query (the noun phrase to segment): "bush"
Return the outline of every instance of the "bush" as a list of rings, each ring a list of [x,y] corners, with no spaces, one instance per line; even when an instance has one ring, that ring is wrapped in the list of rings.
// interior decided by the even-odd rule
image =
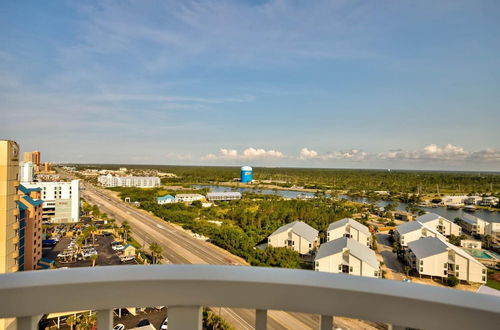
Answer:
[[[446,279],[446,284],[451,287],[454,287],[460,283],[458,282],[460,282],[458,278],[454,276],[451,276]]]

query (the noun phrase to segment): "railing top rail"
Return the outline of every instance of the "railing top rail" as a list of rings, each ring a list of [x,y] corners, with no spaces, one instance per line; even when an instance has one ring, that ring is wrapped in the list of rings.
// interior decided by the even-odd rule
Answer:
[[[117,266],[67,269],[14,273],[0,275],[0,317],[16,317],[85,309],[106,309],[116,307],[165,305],[170,306],[220,306],[256,309],[270,309],[350,317],[421,328],[457,329],[479,325],[486,327],[500,324],[500,298],[481,294],[418,284],[301,270],[291,270],[271,268],[201,265],[160,265],[156,266]]]

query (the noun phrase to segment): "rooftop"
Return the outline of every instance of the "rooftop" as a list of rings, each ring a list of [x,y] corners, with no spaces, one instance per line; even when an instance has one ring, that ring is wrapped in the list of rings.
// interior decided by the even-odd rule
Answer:
[[[289,223],[279,228],[274,232],[270,236],[274,235],[291,230],[296,234],[304,238],[309,242],[313,242],[317,239],[319,231],[317,230],[305,223],[301,221],[296,221]]]
[[[422,224],[439,219],[449,220],[442,217],[434,213],[427,213],[423,215],[416,218],[415,220],[422,223]]]
[[[400,235],[404,235],[405,234],[419,229],[423,227],[422,223],[421,223],[418,221],[413,221],[409,222],[396,226],[396,229]]]
[[[342,237],[322,244],[317,254],[315,259],[319,259],[333,255],[338,253],[342,253],[343,249],[348,249],[350,254],[369,264],[371,266],[375,268],[379,268],[379,263],[377,259],[374,251],[356,241],[356,240],[344,237]]]
[[[338,221],[331,223],[328,228],[327,231],[334,230],[334,229],[348,225],[348,224],[359,231],[365,233],[366,235],[370,235],[369,229],[365,226],[357,221],[351,218],[345,218]]]
[[[408,243],[408,247],[415,255],[418,259],[422,259],[427,257],[448,251],[448,247],[444,242],[439,239],[432,237],[424,237],[426,238],[421,238],[415,241]]]

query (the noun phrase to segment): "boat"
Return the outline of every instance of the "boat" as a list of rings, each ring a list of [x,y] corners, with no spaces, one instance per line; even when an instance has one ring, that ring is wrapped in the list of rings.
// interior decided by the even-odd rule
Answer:
[[[458,210],[464,205],[459,204],[448,204],[446,205],[448,209],[454,210]]]
[[[469,212],[475,212],[477,208],[475,207],[477,206],[471,205],[467,205],[463,207],[463,210]]]

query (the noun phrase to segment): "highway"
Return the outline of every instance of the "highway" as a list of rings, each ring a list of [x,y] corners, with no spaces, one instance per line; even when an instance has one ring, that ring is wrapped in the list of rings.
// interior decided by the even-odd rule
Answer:
[[[163,263],[182,264],[219,264],[248,265],[244,260],[214,245],[194,237],[189,233],[178,226],[167,222],[143,210],[134,207],[122,201],[111,192],[95,187],[91,184],[82,182],[82,195],[89,203],[98,205],[101,210],[121,223],[126,220],[130,224],[134,238],[146,248],[154,241],[162,246],[164,253]],[[291,313],[280,311],[268,311],[268,329],[278,330],[285,329],[319,329],[319,316],[315,315],[299,313]],[[254,329],[255,321],[255,310],[250,310],[212,307],[213,312],[219,313],[226,320],[237,329]],[[362,321],[335,317],[335,324],[343,329],[373,329],[372,325]]]

